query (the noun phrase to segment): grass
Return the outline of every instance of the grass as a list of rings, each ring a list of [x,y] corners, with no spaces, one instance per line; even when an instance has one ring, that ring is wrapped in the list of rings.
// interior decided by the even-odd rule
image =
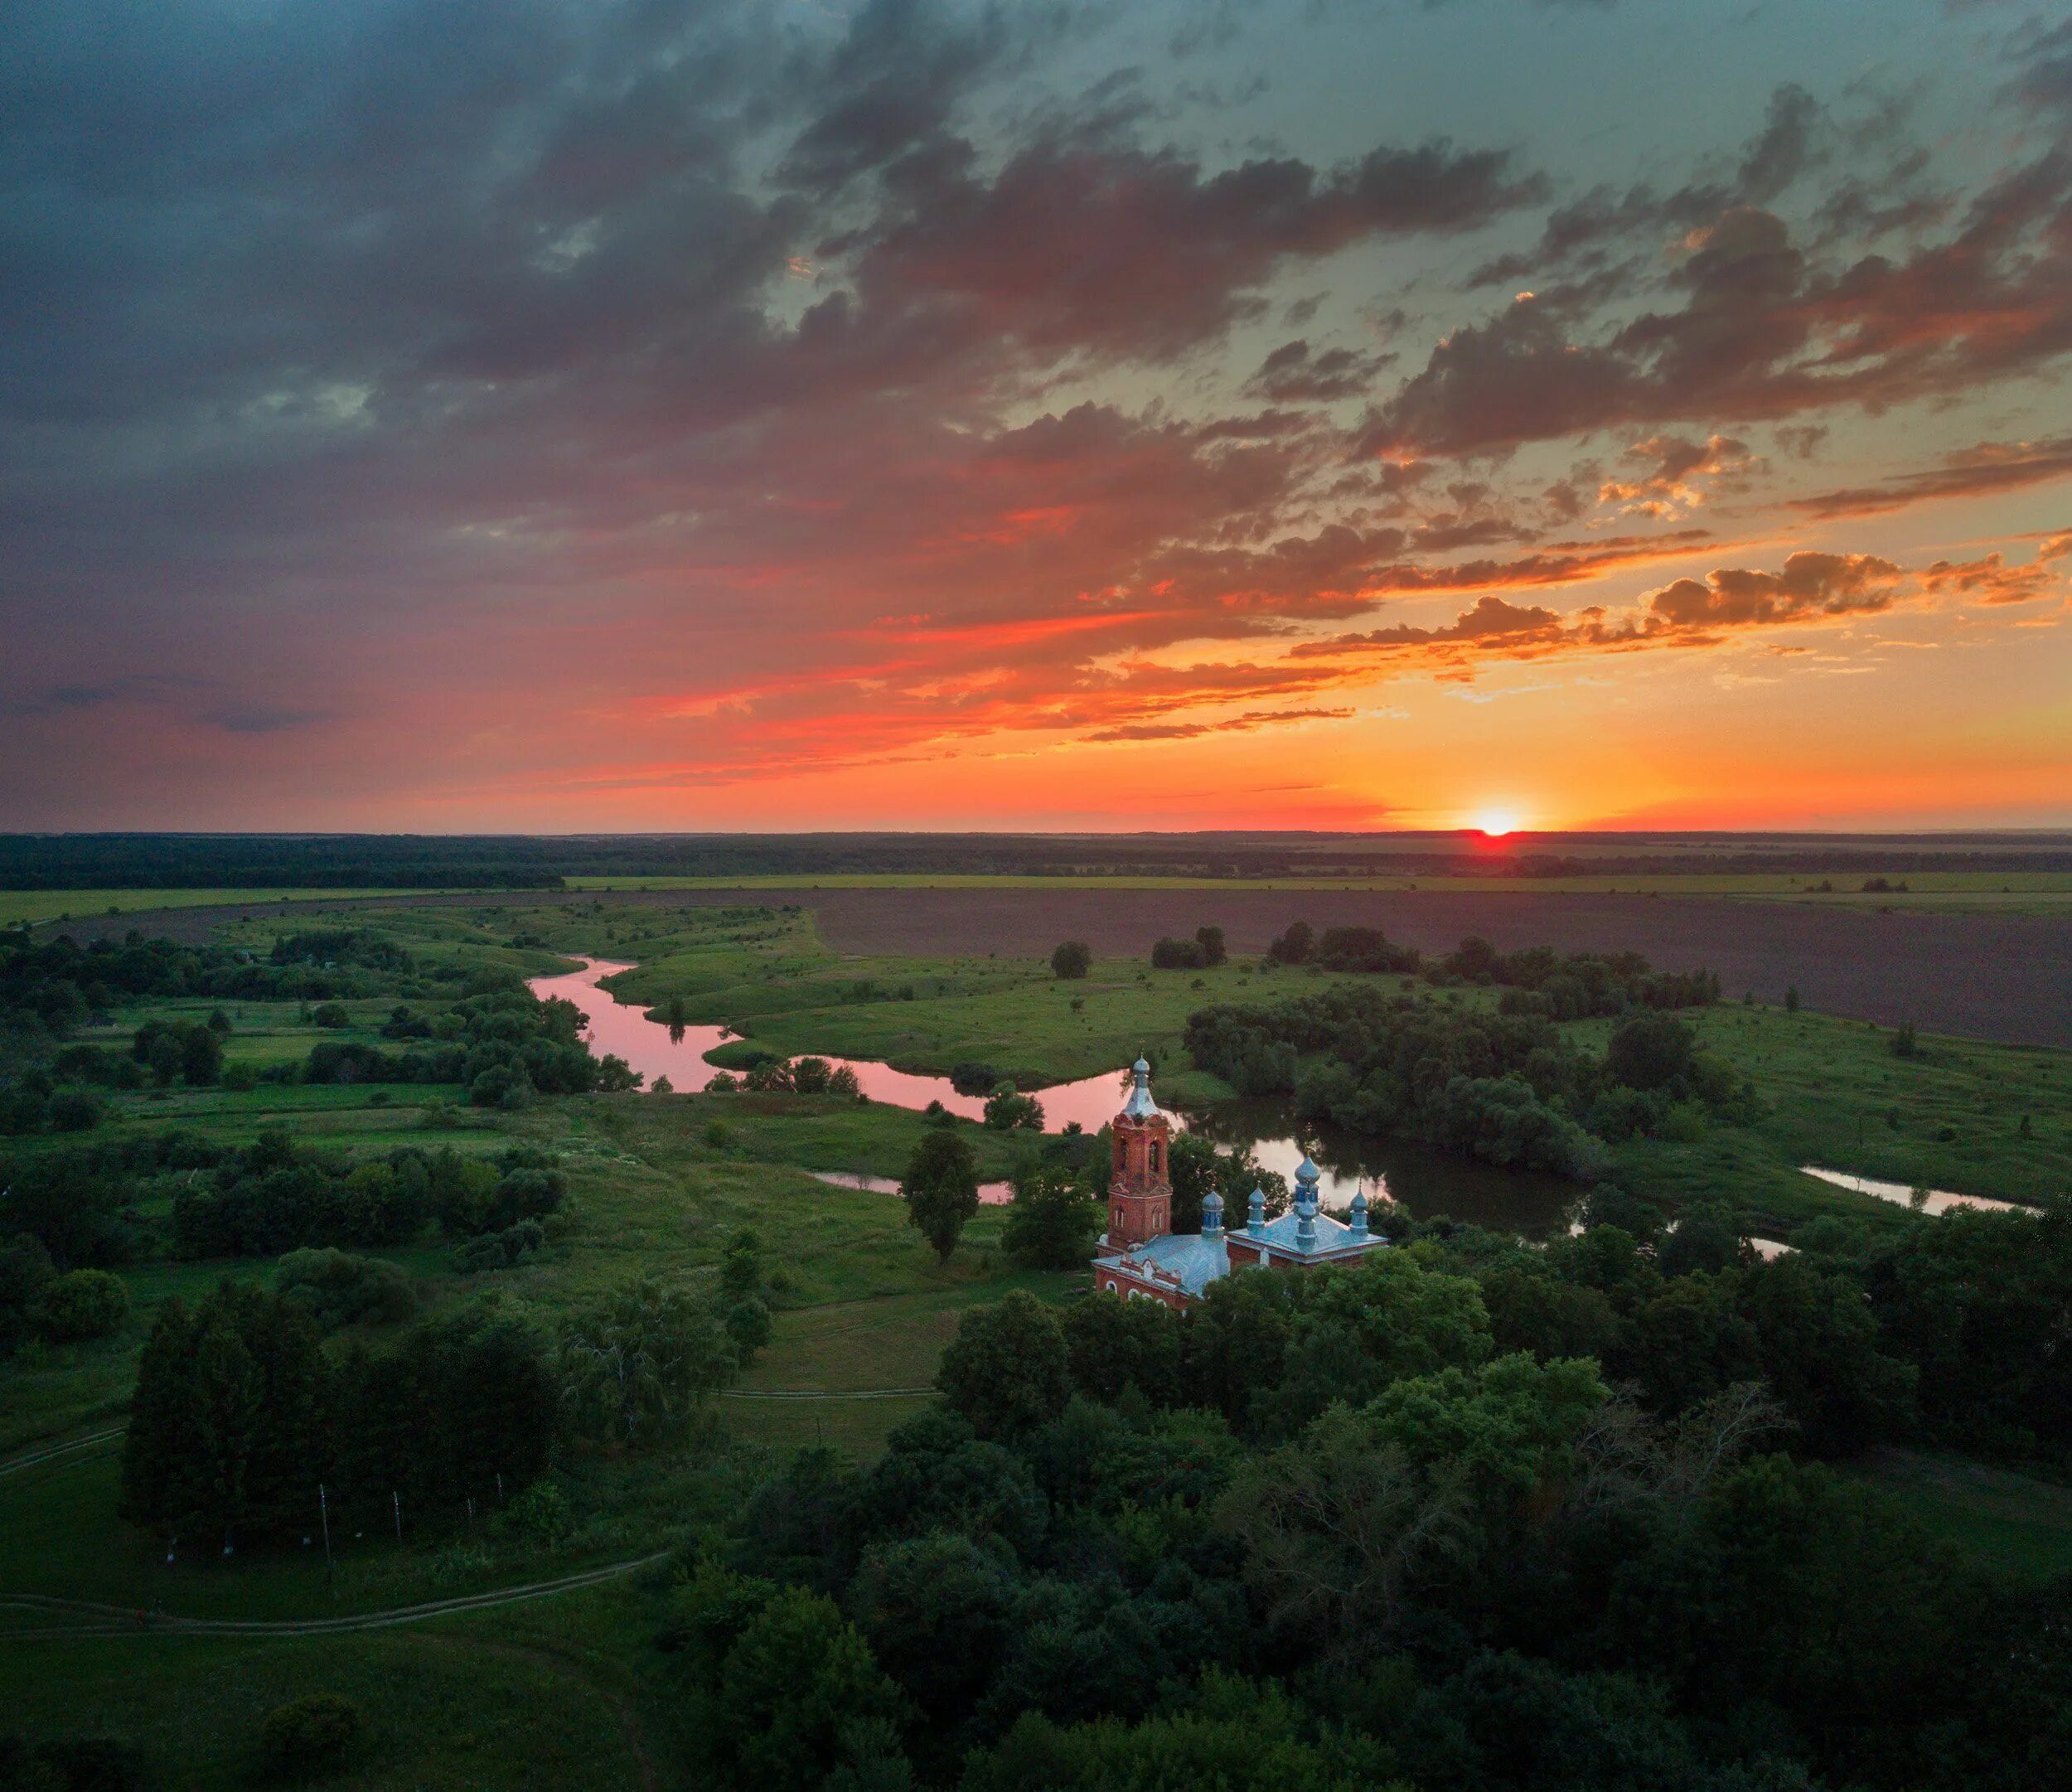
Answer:
[[[1855,872],[1840,880],[1843,887],[1822,890],[1820,874],[1704,873],[1547,877],[1383,874],[1356,877],[1292,875],[1246,879],[1147,874],[1058,876],[882,873],[695,877],[576,876],[566,879],[571,890],[661,892],[674,889],[1123,889],[1556,894],[1615,894],[1803,901],[1829,906],[1930,910],[1934,912],[2059,915],[2072,908],[2072,874],[2056,872],[1907,872],[1886,873],[1886,881],[1907,884],[1905,891],[1865,891],[1866,875]]]
[[[1892,1497],[1939,1537],[1989,1568],[2021,1580],[2038,1581],[2072,1572],[2072,1489],[1965,1457],[1889,1449],[1844,1470]]]
[[[360,1707],[366,1728],[338,1772],[323,1776],[327,1788],[356,1789],[592,1788],[619,1792],[645,1780],[654,1697],[623,1664],[641,1642],[632,1595],[616,1587],[566,1596],[549,1615],[535,1606],[383,1631],[326,1637],[241,1640],[171,1636],[0,1643],[0,1697],[12,1728],[48,1737],[113,1733],[144,1752],[151,1784],[195,1789],[244,1788],[253,1783],[259,1727],[269,1709],[316,1693],[341,1694]]]
[[[435,892],[421,889],[353,889],[234,888],[177,889],[90,889],[0,891],[0,927],[171,908],[283,902],[318,902],[347,898],[421,895]]]
[[[1691,1141],[1645,1140],[1619,1148],[1612,1155],[1615,1179],[1678,1205],[1699,1199],[1723,1199],[1757,1221],[1763,1235],[1787,1237],[1792,1228],[1820,1214],[1844,1213],[1887,1228],[1914,1222],[1892,1204],[1821,1184],[1801,1173],[1802,1165],[1839,1169],[1882,1179],[2031,1204],[2072,1197],[2072,1053],[1925,1038],[1914,1058],[1895,1057],[1890,1032],[1865,1023],[1774,1008],[1725,1004],[1689,1015],[1703,1046],[1754,1083],[1765,1114],[1749,1126],[1704,1126]],[[1605,1028],[1576,1029],[1587,1043]]]

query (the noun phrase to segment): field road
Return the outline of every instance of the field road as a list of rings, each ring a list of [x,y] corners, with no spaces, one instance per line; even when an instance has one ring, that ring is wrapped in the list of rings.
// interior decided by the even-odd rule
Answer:
[[[619,1578],[667,1559],[667,1551],[550,1580],[388,1610],[307,1620],[249,1620],[189,1618],[117,1605],[29,1594],[0,1594],[0,1608],[76,1621],[27,1629],[0,1629],[0,1642],[163,1635],[255,1638],[324,1635],[382,1629],[496,1608],[580,1590]]]
[[[1079,884],[1047,889],[813,888],[806,880],[795,887],[595,893],[472,893],[327,902],[323,909],[433,905],[477,908],[595,901],[616,908],[798,904],[811,909],[832,949],[858,955],[1044,957],[1062,938],[1085,939],[1100,957],[1144,954],[1158,937],[1219,924],[1235,952],[1256,953],[1290,921],[1374,926],[1426,951],[1449,949],[1466,934],[1479,934],[1504,950],[1542,944],[1565,951],[1639,951],[1661,968],[1716,970],[1730,1000],[1749,991],[1773,1002],[1794,986],[1808,1009],[1890,1026],[1910,1020],[1925,1031],[2007,1043],[2072,1047],[2072,923],[2059,918],[1929,914],[1703,898],[1561,893],[1104,889]],[[82,940],[139,930],[195,942],[225,919],[282,916],[307,924],[315,904],[293,908],[275,903],[142,912],[63,923],[62,930]]]

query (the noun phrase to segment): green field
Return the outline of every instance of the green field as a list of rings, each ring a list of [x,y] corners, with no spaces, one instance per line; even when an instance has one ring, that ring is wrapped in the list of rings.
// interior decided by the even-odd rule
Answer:
[[[1518,894],[1612,894],[1795,901],[1828,906],[1947,913],[2057,915],[2072,908],[2072,874],[2060,872],[1930,872],[1889,873],[1888,883],[1905,882],[1905,890],[1865,891],[1861,872],[1837,879],[1817,874],[1750,873],[1639,874],[1547,877],[1381,874],[1359,877],[1290,876],[1240,879],[1132,874],[1046,876],[874,873],[683,878],[573,876],[565,880],[571,890],[665,892],[672,889],[870,889],[1056,890],[1061,889],[1261,891],[1488,893]]]
[[[172,908],[282,902],[303,902],[433,894],[419,889],[390,889],[269,888],[174,889],[144,889],[0,891],[0,927]]]

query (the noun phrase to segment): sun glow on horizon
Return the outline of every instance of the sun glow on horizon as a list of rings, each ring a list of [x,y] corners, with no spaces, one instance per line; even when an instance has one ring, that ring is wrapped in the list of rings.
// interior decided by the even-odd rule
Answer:
[[[1519,825],[1518,816],[1513,810],[1499,807],[1490,807],[1477,812],[1471,824],[1484,835],[1492,838],[1500,838],[1513,831]]]

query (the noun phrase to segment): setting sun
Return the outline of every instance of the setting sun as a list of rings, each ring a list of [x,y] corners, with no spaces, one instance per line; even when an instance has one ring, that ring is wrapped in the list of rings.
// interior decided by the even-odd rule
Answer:
[[[1506,809],[1489,809],[1477,813],[1473,824],[1480,832],[1493,838],[1503,836],[1514,830],[1519,823],[1515,811]]]

